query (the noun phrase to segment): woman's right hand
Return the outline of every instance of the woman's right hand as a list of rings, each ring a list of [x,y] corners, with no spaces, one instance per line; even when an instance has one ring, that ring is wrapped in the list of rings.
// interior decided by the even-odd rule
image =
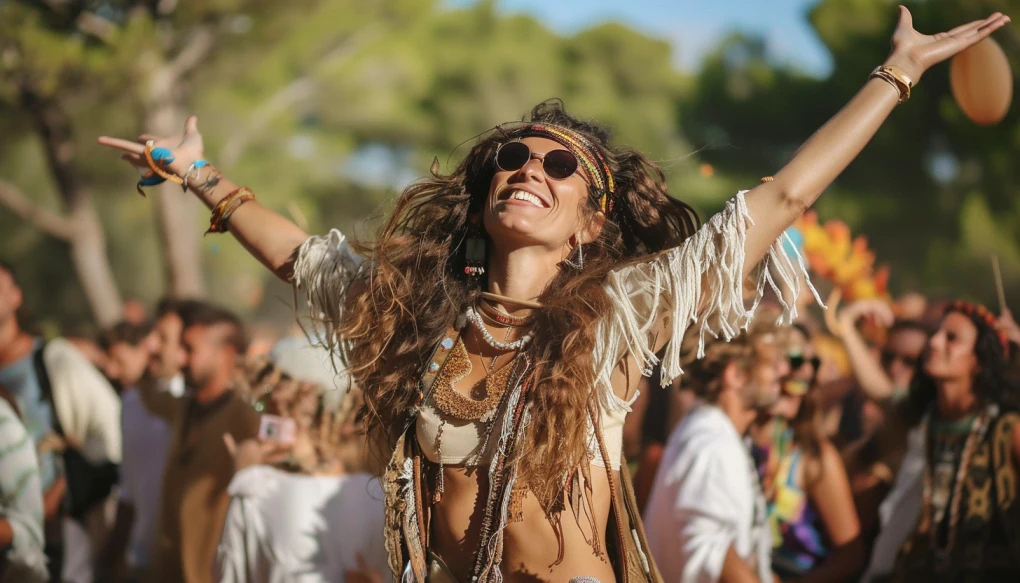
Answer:
[[[169,171],[179,176],[183,176],[194,162],[203,158],[204,152],[203,137],[198,131],[197,117],[191,116],[186,121],[183,135],[161,138],[145,134],[140,136],[134,141],[104,136],[98,137],[98,143],[123,151],[121,158],[144,172],[148,172],[150,168],[144,154],[146,142],[152,141],[154,147],[168,148],[172,153],[174,160],[166,166]]]
[[[885,300],[877,299],[863,299],[850,304],[839,314],[839,319],[844,326],[853,325],[863,318],[868,317],[875,323],[883,327],[889,327],[894,323],[895,317],[891,308]]]

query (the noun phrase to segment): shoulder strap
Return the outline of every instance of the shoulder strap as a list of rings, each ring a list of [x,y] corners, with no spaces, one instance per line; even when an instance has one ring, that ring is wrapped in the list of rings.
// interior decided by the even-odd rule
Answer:
[[[44,352],[48,344],[44,342],[34,350],[32,356],[33,366],[40,388],[42,399],[50,404],[52,411],[52,426],[55,432],[63,438],[64,432],[60,424],[60,417],[56,409],[56,404],[52,395],[52,386],[50,376],[45,364],[44,357]]]

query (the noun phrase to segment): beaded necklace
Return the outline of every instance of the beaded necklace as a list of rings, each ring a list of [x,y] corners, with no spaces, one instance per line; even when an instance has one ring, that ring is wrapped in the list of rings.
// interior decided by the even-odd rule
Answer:
[[[521,317],[510,314],[503,309],[499,305],[493,304],[484,298],[480,298],[478,305],[481,315],[500,325],[511,327],[521,327],[527,325],[531,320],[531,315]]]
[[[477,311],[472,307],[469,306],[466,311],[468,321],[477,329],[487,344],[495,349],[505,351],[519,351],[528,345],[534,337],[530,332],[514,342],[501,342],[495,339],[488,330]]]

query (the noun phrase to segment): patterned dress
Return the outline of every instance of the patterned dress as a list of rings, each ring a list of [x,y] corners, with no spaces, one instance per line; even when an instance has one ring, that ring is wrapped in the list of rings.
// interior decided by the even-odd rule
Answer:
[[[898,558],[892,580],[898,582],[923,581],[927,583],[997,581],[1020,581],[1020,506],[1017,502],[1017,470],[1012,449],[1013,431],[1020,419],[1017,413],[995,415],[972,449],[967,446],[969,431],[953,424],[930,424],[927,433],[928,494],[917,530],[906,542]],[[939,472],[939,465],[948,459],[954,460],[956,469],[967,458],[964,472]],[[949,509],[940,513],[938,506]]]

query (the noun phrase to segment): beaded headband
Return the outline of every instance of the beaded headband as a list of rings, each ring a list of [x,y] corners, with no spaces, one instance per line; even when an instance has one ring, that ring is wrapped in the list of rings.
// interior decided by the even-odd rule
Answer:
[[[959,312],[973,319],[981,321],[995,331],[1004,353],[1008,356],[1009,352],[1009,343],[1005,332],[999,329],[997,321],[995,317],[985,306],[957,300],[951,303],[945,310],[946,313],[953,312]]]
[[[532,123],[523,126],[517,133],[517,137],[544,137],[557,142],[566,147],[579,161],[593,181],[592,187],[597,190],[600,200],[600,208],[605,214],[611,212],[614,206],[613,195],[615,191],[615,185],[612,174],[608,164],[595,144],[583,135],[567,128],[537,123]]]

